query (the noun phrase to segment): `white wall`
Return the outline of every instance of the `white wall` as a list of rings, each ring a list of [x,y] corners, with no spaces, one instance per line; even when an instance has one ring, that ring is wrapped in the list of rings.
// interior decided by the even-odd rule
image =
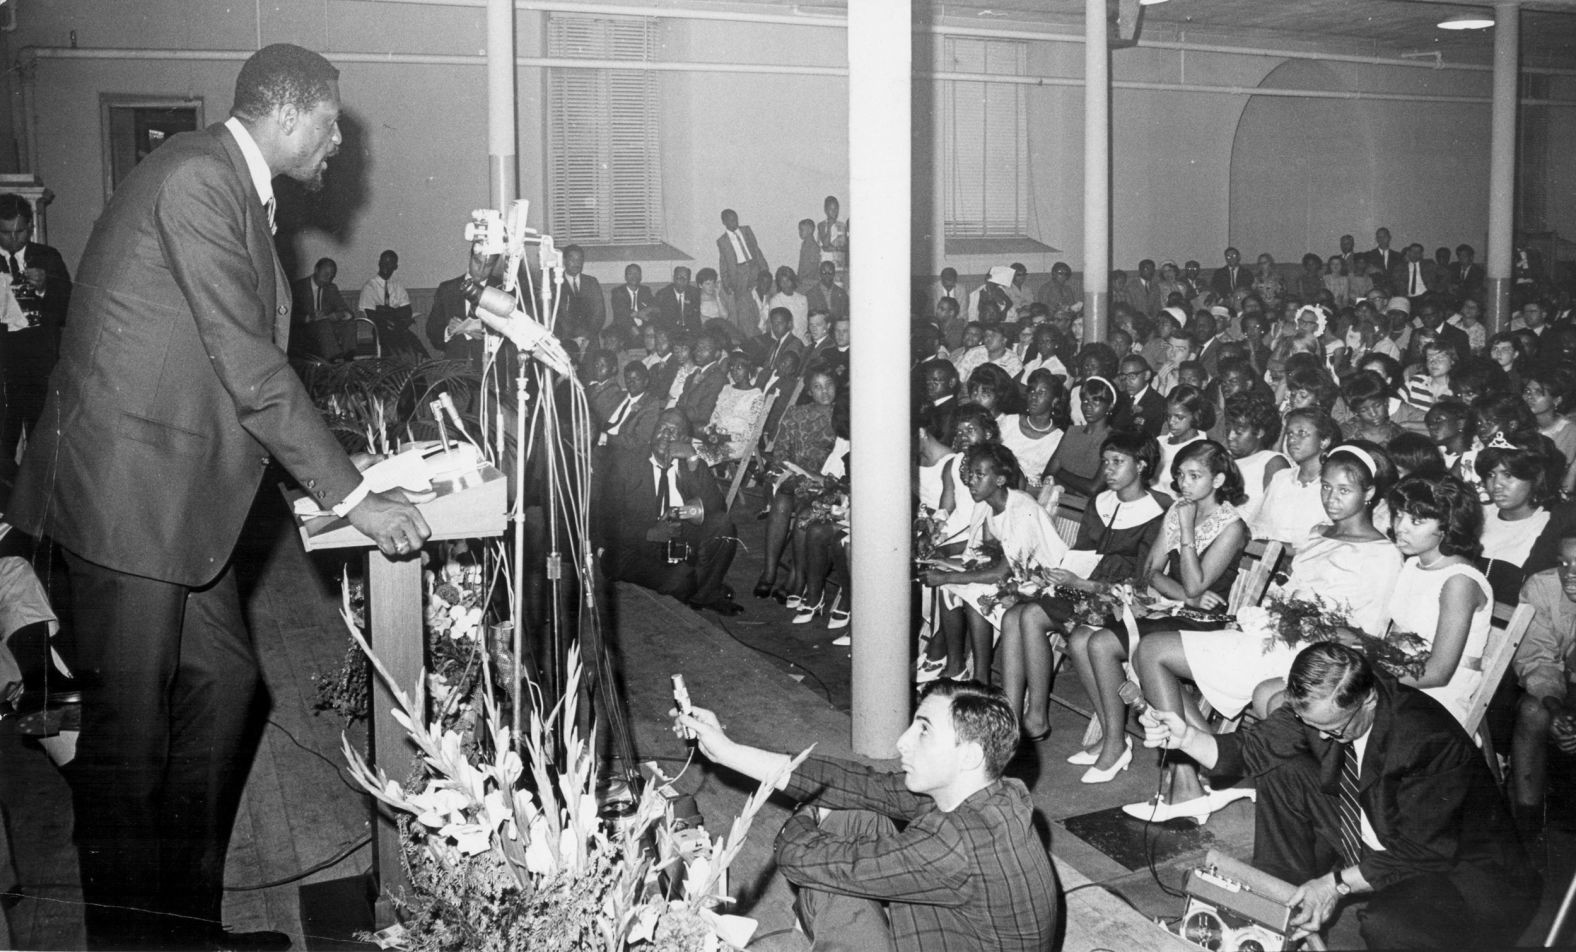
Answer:
[[[1351,90],[1395,90],[1487,96],[1485,74],[1287,62],[1282,58],[1137,49],[1113,53],[1113,265],[1132,268],[1141,257],[1197,257],[1211,268],[1228,242],[1290,259],[1309,249],[1326,250],[1342,230],[1366,236],[1377,223],[1388,224],[1399,239],[1480,244],[1486,225],[1487,106],[1285,100],[1210,92],[1123,89],[1123,82],[1309,87],[1321,83]],[[342,99],[354,140],[331,172],[331,191],[300,212],[309,224],[290,247],[299,274],[320,254],[340,260],[342,286],[358,287],[385,246],[401,250],[406,283],[431,287],[464,264],[460,230],[470,210],[487,204],[484,85],[480,60],[473,66],[342,63]],[[821,217],[821,198],[839,194],[850,220],[882,213],[848,204],[846,79],[842,77],[663,72],[662,138],[666,238],[695,268],[715,264],[719,209],[733,206],[754,229],[772,265],[797,263],[797,220]],[[217,48],[250,51],[261,41],[291,40],[335,56],[335,51],[481,54],[484,41],[481,9],[349,0],[267,0],[259,6],[186,0],[107,4],[90,0],[25,0],[10,46],[65,46],[73,29],[80,47]],[[98,96],[111,92],[201,96],[210,122],[227,114],[237,63],[41,59],[35,76],[39,172],[60,197],[50,212],[51,238],[74,262],[104,201]],[[1016,256],[1038,272],[1061,259],[1082,270],[1082,99],[1080,87],[1030,87],[1031,237],[1062,250],[1058,254]],[[847,49],[842,29],[663,19],[663,56],[669,60],[843,66]],[[936,164],[935,95],[921,84],[914,119],[917,193],[915,273],[933,273],[945,263],[973,275],[1000,261],[984,257],[943,260],[938,224],[940,183],[926,169]],[[544,157],[542,69],[519,71],[520,187],[540,225]],[[1076,79],[1082,72],[1082,47],[1076,43],[1033,42],[1029,72]],[[1570,164],[1550,161],[1550,223],[1576,234]],[[1551,154],[1576,142],[1576,109],[1551,109]],[[541,54],[543,15],[521,12],[517,25],[520,56]],[[664,281],[673,261],[643,261],[649,284]],[[623,261],[590,266],[607,283],[621,280]]]

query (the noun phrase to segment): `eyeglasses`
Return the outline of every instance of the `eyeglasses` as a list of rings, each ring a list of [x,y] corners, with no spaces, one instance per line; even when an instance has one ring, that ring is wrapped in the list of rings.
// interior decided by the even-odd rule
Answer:
[[[1338,728],[1324,728],[1309,722],[1299,714],[1296,715],[1298,720],[1305,725],[1318,731],[1327,738],[1338,741],[1344,741],[1349,739],[1346,733],[1363,710],[1361,703],[1346,720]]]

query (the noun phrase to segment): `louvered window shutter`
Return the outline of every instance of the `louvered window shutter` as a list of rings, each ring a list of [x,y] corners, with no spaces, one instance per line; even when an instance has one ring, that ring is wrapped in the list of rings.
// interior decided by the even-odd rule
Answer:
[[[949,81],[942,88],[943,149],[946,203],[945,236],[971,238],[1024,235],[1027,229],[1028,209],[1027,107],[1025,87],[1009,83]],[[943,40],[943,58],[952,72],[998,75],[1021,75],[1025,71],[1027,47],[1023,42],[953,38]]]
[[[659,82],[657,73],[640,69],[575,68],[551,67],[548,72],[550,118],[548,122],[549,228],[560,243],[640,243],[662,240],[660,145],[657,118]],[[653,60],[657,41],[655,22],[649,19],[551,15],[548,24],[548,56],[647,63]]]

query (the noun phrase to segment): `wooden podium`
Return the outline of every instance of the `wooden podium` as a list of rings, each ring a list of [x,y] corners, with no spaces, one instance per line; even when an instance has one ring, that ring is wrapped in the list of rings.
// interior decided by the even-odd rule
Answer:
[[[366,548],[367,639],[403,691],[411,692],[425,665],[421,565],[418,553],[394,560],[382,554],[371,539],[338,516],[293,517],[307,551],[344,548]],[[432,483],[437,497],[416,505],[432,531],[428,542],[501,536],[507,523],[507,480],[503,473],[486,463],[478,471]],[[369,721],[372,762],[396,782],[406,782],[415,761],[416,749],[390,713],[395,703],[388,689],[374,673],[371,677]],[[372,813],[374,860],[375,926],[380,929],[394,923],[393,911],[385,896],[406,883],[397,828],[369,796]],[[291,507],[305,493],[289,489],[284,494]]]

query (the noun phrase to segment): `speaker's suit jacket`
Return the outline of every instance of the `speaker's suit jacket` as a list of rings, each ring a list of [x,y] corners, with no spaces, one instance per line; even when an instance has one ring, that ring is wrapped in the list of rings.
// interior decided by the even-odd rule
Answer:
[[[223,123],[173,138],[154,152],[121,184],[93,230],[83,257],[45,410],[22,465],[7,519],[28,533],[48,536],[91,562],[126,573],[194,587],[215,578],[228,561],[270,456],[279,460],[322,505],[336,504],[360,483],[359,476],[285,358],[290,319],[289,287],[275,252],[267,218],[238,145]]]

